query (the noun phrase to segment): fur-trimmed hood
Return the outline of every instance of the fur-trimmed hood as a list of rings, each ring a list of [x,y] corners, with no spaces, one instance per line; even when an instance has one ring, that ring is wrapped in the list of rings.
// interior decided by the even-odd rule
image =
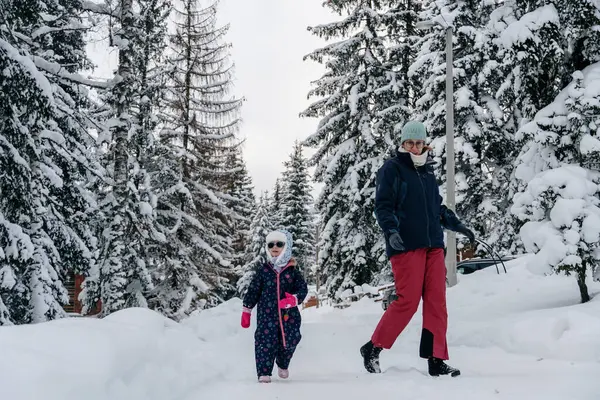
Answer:
[[[292,259],[292,255],[293,241],[291,233],[283,229],[279,229],[271,232],[266,236],[265,250],[267,255],[267,259],[273,266],[276,271],[279,271],[286,266]],[[285,244],[280,255],[277,258],[271,257],[268,246],[268,243],[273,241],[283,241]]]

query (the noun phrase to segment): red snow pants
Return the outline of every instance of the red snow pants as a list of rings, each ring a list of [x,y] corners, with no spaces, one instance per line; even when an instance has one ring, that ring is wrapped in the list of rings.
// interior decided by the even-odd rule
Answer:
[[[390,349],[397,338],[409,323],[418,308],[421,298],[423,298],[423,323],[420,347],[420,356],[424,358],[434,357],[444,360],[448,360],[448,351],[446,338],[447,326],[446,287],[446,270],[443,249],[439,248],[415,250],[392,256],[391,261],[397,295],[398,299],[392,302],[384,313],[373,334],[371,340],[375,346]]]

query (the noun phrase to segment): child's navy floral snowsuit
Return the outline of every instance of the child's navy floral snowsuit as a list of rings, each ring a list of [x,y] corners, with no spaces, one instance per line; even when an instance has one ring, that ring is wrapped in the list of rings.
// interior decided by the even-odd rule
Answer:
[[[307,285],[301,273],[295,268],[296,264],[293,258],[278,274],[269,262],[258,268],[243,300],[244,307],[251,309],[257,305],[257,327],[255,333],[255,355],[257,376],[271,376],[275,360],[279,369],[287,369],[296,348],[301,339],[300,327],[301,323],[301,317],[299,307],[294,307],[287,309],[279,309],[279,300],[285,298],[285,292],[297,296],[298,304],[302,304],[307,294]]]

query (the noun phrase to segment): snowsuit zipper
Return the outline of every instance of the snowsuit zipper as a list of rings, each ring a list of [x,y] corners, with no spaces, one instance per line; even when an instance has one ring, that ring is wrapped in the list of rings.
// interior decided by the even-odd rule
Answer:
[[[277,305],[279,321],[282,338],[283,348],[287,348],[286,344],[285,333],[282,316],[281,309],[279,306],[280,298],[280,275],[288,266],[283,267],[279,273],[275,269],[276,275]]]
[[[415,166],[415,169],[419,179],[419,181],[421,185],[424,196],[424,204],[427,223],[427,235],[428,243],[430,248],[432,247],[431,243],[430,232],[430,226],[428,210],[427,203],[427,197],[425,189],[420,172],[419,171],[417,166]]]

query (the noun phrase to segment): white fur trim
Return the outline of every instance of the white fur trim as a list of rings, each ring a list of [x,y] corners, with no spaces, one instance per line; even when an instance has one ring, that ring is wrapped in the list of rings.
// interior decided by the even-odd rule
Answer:
[[[275,231],[271,231],[266,237],[266,243],[275,242],[279,241],[287,244],[287,240],[286,236],[283,232]]]

